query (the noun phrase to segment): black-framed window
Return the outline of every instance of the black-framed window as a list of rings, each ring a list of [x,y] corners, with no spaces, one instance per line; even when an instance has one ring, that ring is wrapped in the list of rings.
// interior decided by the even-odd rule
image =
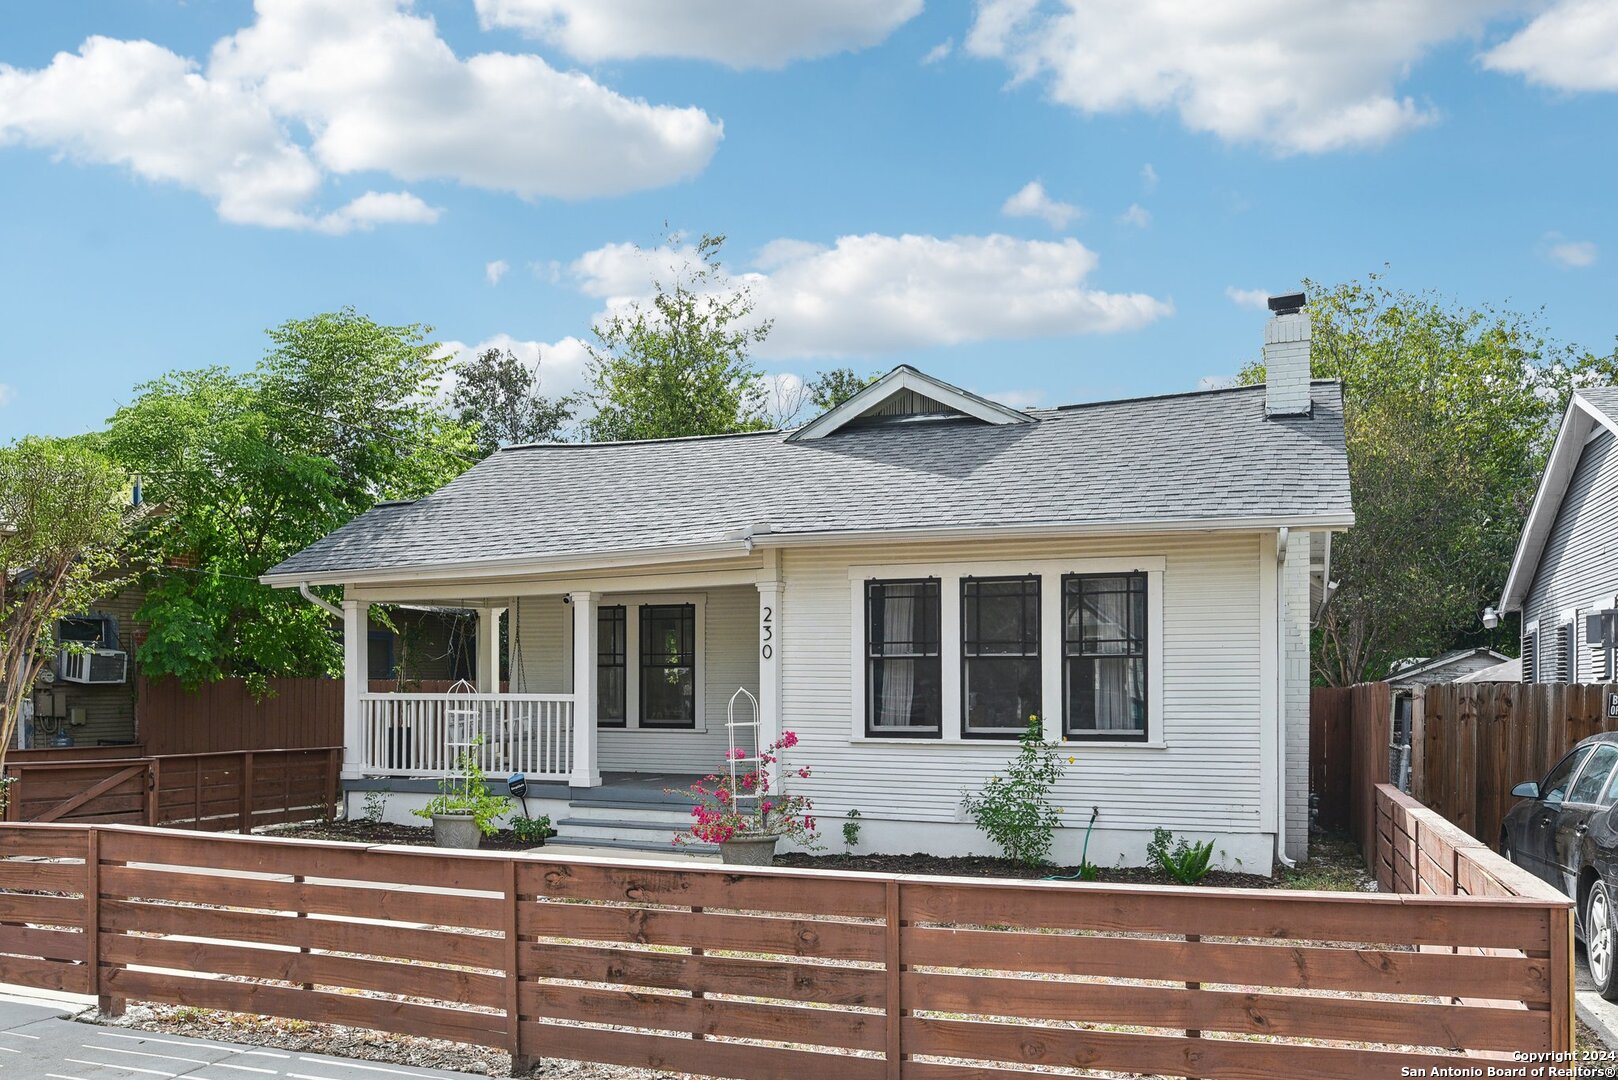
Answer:
[[[650,728],[694,728],[696,721],[696,649],[695,604],[641,605],[639,632],[639,718],[640,726]]]
[[[1071,738],[1142,741],[1148,738],[1147,574],[1137,573],[1068,575],[1062,579],[1063,611],[1063,660],[1064,732]]]
[[[867,736],[939,738],[941,731],[942,694],[939,583],[937,579],[875,580],[865,582],[865,683]]]
[[[627,670],[627,614],[624,605],[609,605],[598,608],[597,691],[597,715],[599,727],[625,727],[627,723],[626,696]]]
[[[962,736],[1016,738],[1025,730],[1030,716],[1041,713],[1040,604],[1040,577],[1034,576],[965,578],[961,581]]]
[[[57,643],[74,643],[102,648],[114,649],[118,647],[117,630],[112,618],[102,615],[67,616],[58,621],[57,632]]]

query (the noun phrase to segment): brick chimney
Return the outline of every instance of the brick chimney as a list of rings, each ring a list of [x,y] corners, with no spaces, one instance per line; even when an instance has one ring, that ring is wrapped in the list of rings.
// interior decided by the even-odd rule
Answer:
[[[1311,323],[1305,307],[1307,301],[1304,293],[1270,297],[1268,305],[1274,316],[1265,325],[1263,353],[1266,370],[1266,416],[1307,415],[1311,410]]]

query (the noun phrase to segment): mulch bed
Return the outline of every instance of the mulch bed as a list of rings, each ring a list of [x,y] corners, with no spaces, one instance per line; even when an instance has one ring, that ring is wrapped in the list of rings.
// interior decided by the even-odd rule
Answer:
[[[944,857],[918,853],[907,855],[870,855],[782,853],[773,860],[776,866],[887,873],[1032,880],[1067,877],[1077,880],[1078,867],[1030,867],[1004,858],[975,856]],[[1311,844],[1311,858],[1294,868],[1280,868],[1275,877],[1214,869],[1198,882],[1200,887],[1364,891],[1375,889],[1352,842],[1336,837],[1316,837]],[[1173,885],[1180,883],[1157,867],[1098,867],[1095,882],[1113,884]]]
[[[427,847],[434,846],[432,826],[417,827],[388,823],[374,823],[361,819],[304,823],[264,830],[265,834],[285,838],[296,838],[357,843],[369,845],[407,845]],[[493,836],[483,836],[480,850],[502,850],[525,851],[538,846],[532,842],[519,840],[511,831],[502,831]]]

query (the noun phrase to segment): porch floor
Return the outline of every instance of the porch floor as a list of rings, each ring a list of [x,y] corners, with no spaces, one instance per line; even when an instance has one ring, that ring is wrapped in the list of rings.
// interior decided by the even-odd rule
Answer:
[[[691,803],[678,792],[701,779],[702,773],[603,771],[601,787],[575,788],[563,783],[530,782],[527,789],[529,798],[567,800],[575,804],[607,805],[636,805],[650,807],[688,807]],[[342,781],[344,791],[438,792],[439,780],[434,777],[369,777]],[[490,777],[490,788],[496,794],[507,794],[505,779]],[[671,795],[666,789],[677,789]]]

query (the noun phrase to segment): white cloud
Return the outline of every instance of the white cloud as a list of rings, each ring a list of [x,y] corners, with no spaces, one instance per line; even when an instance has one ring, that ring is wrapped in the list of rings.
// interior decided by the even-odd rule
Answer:
[[[1258,310],[1267,310],[1268,306],[1269,293],[1262,289],[1243,289],[1232,286],[1226,286],[1225,293],[1228,299],[1238,306]]]
[[[1565,239],[1558,234],[1550,233],[1543,240],[1546,258],[1566,268],[1577,269],[1587,268],[1597,261],[1599,252],[1596,243],[1589,241],[1578,241]]]
[[[1151,163],[1145,163],[1140,170],[1140,177],[1143,190],[1148,193],[1156,189],[1160,180],[1159,175]]]
[[[1151,212],[1138,204],[1131,204],[1120,216],[1120,221],[1125,224],[1129,224],[1141,228],[1146,228],[1150,226],[1152,219]]]
[[[1033,180],[1007,199],[1001,207],[1001,214],[1011,217],[1037,217],[1043,220],[1053,229],[1062,231],[1083,213],[1078,206],[1051,198],[1039,180]]]
[[[1483,54],[1480,62],[1489,69],[1521,75],[1531,82],[1567,91],[1618,91],[1618,7],[1609,0],[1558,0],[1507,41]]]
[[[474,358],[490,348],[513,352],[521,361],[531,364],[538,360],[540,381],[539,392],[549,397],[575,393],[586,386],[588,355],[584,342],[576,337],[565,337],[553,343],[518,339],[504,333],[498,333],[473,344],[453,340],[441,343],[446,354],[451,356],[455,364]],[[453,385],[453,368],[442,392],[447,397]]]
[[[314,227],[329,234],[340,235],[353,231],[368,231],[381,224],[434,224],[442,214],[441,209],[432,207],[411,193],[379,193],[374,191],[365,193],[337,210],[322,216]]]
[[[485,266],[485,275],[487,283],[491,286],[497,286],[510,268],[510,264],[505,259],[498,259],[488,262]]]
[[[648,57],[672,57],[713,61],[737,68],[780,67],[790,61],[861,49],[878,43],[922,10],[923,0],[687,0],[677,3],[648,3],[644,0],[475,0],[483,26],[513,28],[558,47],[587,62]]]
[[[374,170],[408,181],[443,179],[522,195],[576,198],[638,190],[690,177],[706,165],[722,136],[722,126],[699,109],[662,106],[620,95],[581,74],[559,72],[536,55],[492,53],[459,59],[439,35],[433,20],[405,12],[399,0],[258,0],[254,24],[216,43],[206,67],[150,42],[91,37],[75,53],[59,53],[43,68],[28,70],[0,64],[0,142],[22,142],[83,163],[122,165],[143,179],[180,185],[211,198],[221,219],[235,223],[341,232],[388,223],[435,221],[438,212],[410,192],[368,193],[339,209],[322,213],[313,206],[331,176]]]
[[[954,45],[953,38],[947,38],[930,49],[921,59],[922,65],[934,65],[948,58],[953,51]]]
[[[15,388],[6,383],[0,383],[0,408],[14,400],[16,395]]]
[[[1032,241],[1001,235],[949,237],[868,234],[841,237],[830,248],[794,240],[767,244],[759,269],[733,278],[752,289],[760,317],[774,319],[774,328],[758,354],[775,359],[870,356],[924,347],[988,340],[1065,336],[1136,329],[1172,313],[1172,304],[1142,293],[1113,293],[1085,287],[1098,257],[1076,240]],[[691,248],[641,249],[629,244],[611,244],[582,255],[568,269],[585,293],[603,300],[608,312],[646,298],[652,279],[695,258]]]
[[[1235,142],[1258,142],[1282,152],[1317,152],[1376,144],[1435,119],[1436,110],[1396,91],[1413,65],[1438,44],[1480,29],[1491,14],[1520,4],[1523,0],[1324,0],[1280,6],[1272,0],[1232,0],[1196,5],[1174,0],[981,0],[966,46],[969,53],[1006,61],[1016,82],[1041,79],[1051,99],[1089,114],[1128,111],[1174,111],[1187,128]]]

